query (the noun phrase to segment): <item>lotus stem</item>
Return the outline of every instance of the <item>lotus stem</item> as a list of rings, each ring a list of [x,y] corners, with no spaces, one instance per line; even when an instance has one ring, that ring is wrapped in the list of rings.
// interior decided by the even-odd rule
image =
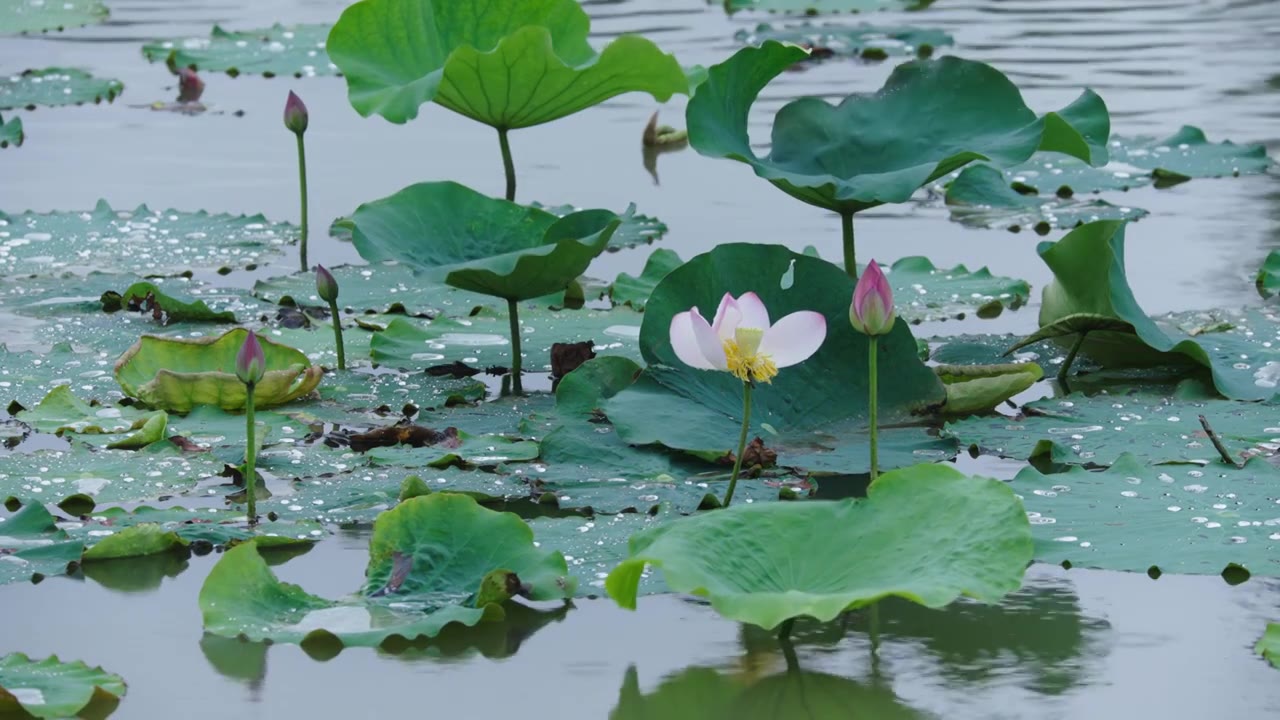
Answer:
[[[848,275],[856,280],[858,276],[854,229],[853,225],[854,213],[841,211],[844,264]]]
[[[878,476],[878,360],[877,356],[878,344],[878,335],[869,335],[869,357],[868,361],[869,375],[869,421],[870,425],[869,438],[870,466],[870,479],[873,483]]]
[[[516,175],[508,137],[508,129],[499,127],[498,132],[503,161],[506,180],[506,200],[514,202],[516,194]]]
[[[337,356],[338,370],[346,370],[344,341],[338,305],[336,299],[329,302],[335,339]]]
[[[880,622],[879,601],[874,601],[867,607],[868,629],[871,646],[871,651],[873,659],[878,658],[879,647],[880,643]]]
[[[780,624],[778,634],[778,642],[783,652],[787,667],[789,672],[794,672],[799,670],[799,664],[798,659],[791,637],[795,622],[795,618],[788,618]]]
[[[1068,355],[1059,370],[1056,377],[1058,383],[1067,389],[1067,380],[1071,367],[1087,337],[1088,331],[1079,332],[1079,336],[1071,348]]]
[[[750,426],[752,383],[743,381],[743,419],[734,466],[728,488],[722,506],[727,508],[731,502],[741,470]]]
[[[307,258],[308,238],[309,233],[307,177],[304,133],[296,133],[298,153],[300,192],[301,218],[300,261],[301,271],[306,272],[309,267]]]
[[[255,383],[246,383],[246,435],[247,439],[246,458],[243,475],[248,509],[248,521],[251,526],[256,525],[257,521],[256,506],[256,431],[254,401]]]
[[[1235,460],[1223,443],[1218,434],[1214,431],[1205,415],[1202,414],[1197,417],[1204,431],[1224,462],[1229,465],[1236,468],[1242,467],[1239,463]]]
[[[522,379],[521,375],[522,369],[521,335],[518,314],[518,302],[513,299],[508,299],[508,305],[512,350],[512,358],[510,372],[512,380],[512,392],[516,395],[523,395]]]

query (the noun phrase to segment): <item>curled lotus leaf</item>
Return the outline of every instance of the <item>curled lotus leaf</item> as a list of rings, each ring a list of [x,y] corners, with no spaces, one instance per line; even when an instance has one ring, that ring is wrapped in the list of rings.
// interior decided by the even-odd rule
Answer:
[[[1043,377],[1043,369],[1035,362],[987,365],[940,365],[933,368],[946,386],[947,397],[944,413],[953,416],[987,413],[1007,400],[1028,389]]]
[[[361,0],[346,9],[328,37],[327,51],[346,77],[351,105],[364,117],[377,113],[392,122],[403,123],[417,116],[420,106],[431,101],[480,122],[503,130],[539,125],[580,111],[620,94],[643,90],[662,103],[675,94],[688,94],[690,82],[679,62],[643,37],[627,35],[617,38],[598,54],[588,42],[589,17],[576,0],[527,0],[517,3],[474,3],[445,0]]]
[[[13,713],[20,717],[25,715],[40,718],[63,718],[76,716],[99,697],[110,702],[117,702],[126,692],[126,684],[120,676],[107,672],[100,667],[91,667],[80,661],[63,662],[55,655],[42,660],[35,660],[22,653],[13,653],[0,658],[0,711],[7,716]]]
[[[246,389],[234,373],[235,357],[249,331],[237,328],[217,337],[182,339],[144,335],[117,360],[114,370],[115,377],[125,394],[143,401],[150,407],[186,414],[198,405],[213,405],[228,411],[244,409],[246,399]],[[302,352],[262,337],[261,341],[266,359],[266,373],[255,389],[255,405],[265,408],[286,403],[311,393],[321,381],[324,369],[312,365]]]
[[[963,595],[985,602],[996,602],[1019,587],[1032,555],[1031,529],[1020,499],[1001,481],[968,477],[948,465],[924,464],[885,473],[870,486],[866,499],[796,503],[744,504],[681,519],[632,536],[627,559],[610,573],[604,587],[621,607],[635,609],[637,585],[647,564],[659,568],[671,590],[704,597],[725,618],[771,629],[788,619],[804,616],[827,622],[845,611],[896,595],[929,607],[943,607]]]
[[[809,54],[801,48],[767,40],[762,46],[744,48],[725,62],[715,65],[688,105],[687,120],[691,145],[702,155],[741,161],[785,192],[809,204],[842,213],[855,213],[884,203],[906,202],[918,189],[971,162],[985,160],[1001,166],[1023,162],[1039,149],[1064,153],[1094,164],[1106,163],[1110,121],[1104,102],[1089,90],[1063,110],[1039,116],[1028,107],[1013,82],[991,66],[954,57],[913,61],[899,65],[877,93],[848,95],[837,107],[812,96],[787,103],[775,116],[770,154],[759,158],[752,149],[748,132],[748,114],[758,95],[772,79]],[[946,108],[946,112],[920,112],[921,107]]]

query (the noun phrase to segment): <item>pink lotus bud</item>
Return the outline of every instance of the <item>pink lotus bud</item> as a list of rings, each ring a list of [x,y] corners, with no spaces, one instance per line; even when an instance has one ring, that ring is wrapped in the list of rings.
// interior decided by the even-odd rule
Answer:
[[[287,129],[299,135],[303,134],[307,130],[309,119],[308,111],[304,103],[294,92],[290,91],[287,100],[284,113],[284,123]]]
[[[873,259],[860,277],[855,288],[849,316],[854,329],[862,333],[875,336],[887,334],[893,329],[896,319],[891,288],[887,279]]]
[[[199,100],[202,95],[205,85],[203,81],[199,78],[195,71],[186,67],[178,69],[179,89],[179,93],[178,102],[183,103],[195,102]]]
[[[325,301],[331,303],[336,301],[339,293],[339,287],[335,278],[327,269],[320,265],[316,266],[316,285],[319,296]]]
[[[236,376],[247,385],[254,385],[262,379],[265,373],[265,356],[263,348],[256,335],[253,331],[249,331],[243,344],[236,357]]]

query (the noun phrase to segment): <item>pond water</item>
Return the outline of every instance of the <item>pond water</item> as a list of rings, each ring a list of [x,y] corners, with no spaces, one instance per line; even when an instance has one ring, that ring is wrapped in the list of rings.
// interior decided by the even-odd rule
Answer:
[[[261,646],[203,638],[196,594],[216,557],[196,557],[0,588],[0,651],[81,659],[123,675],[131,687],[115,718],[462,716],[477,718],[705,717],[721,711],[762,717],[1181,718],[1280,716],[1280,682],[1251,648],[1267,621],[1280,619],[1280,582],[1256,579],[1234,587],[1215,577],[1161,577],[1033,566],[1024,588],[997,608],[962,602],[942,612],[887,602],[881,612],[879,649],[872,653],[865,618],[855,612],[842,624],[797,626],[795,659],[805,674],[783,674],[788,662],[771,636],[725,621],[701,603],[669,596],[642,598],[639,612],[621,611],[609,600],[582,600],[570,611],[409,649],[399,655],[360,649],[317,660],[295,645]],[[174,98],[172,75],[140,58],[139,46],[150,38],[205,35],[212,24],[248,29],[279,22],[333,22],[344,3],[327,0],[114,0],[109,23],[47,37],[0,39],[0,70],[77,65],[124,81],[127,91],[111,105],[23,112],[29,144],[0,156],[0,207],[7,211],[90,208],[102,197],[118,208],[147,205],[296,218],[294,146],[279,124],[284,94],[293,87],[312,111],[308,138],[313,228],[414,182],[449,178],[494,195],[502,191],[501,163],[492,131],[432,105],[407,126],[360,118],[348,105],[342,80],[204,76],[210,113],[195,117],[151,111],[145,105]],[[823,18],[840,23],[912,24],[943,29],[955,37],[954,53],[992,63],[1010,75],[1037,111],[1060,108],[1088,85],[1107,99],[1116,133],[1164,136],[1184,124],[1201,126],[1212,138],[1265,143],[1273,156],[1280,150],[1280,7],[1269,0],[941,0],[924,12]],[[621,209],[630,201],[671,226],[662,244],[687,257],[729,241],[775,242],[839,257],[837,218],[791,200],[737,163],[708,160],[689,150],[660,157],[657,183],[643,167],[639,132],[656,105],[646,96],[629,95],[558,122],[512,134],[522,200]],[[1123,199],[1152,213],[1128,231],[1128,277],[1148,313],[1256,303],[1250,278],[1268,251],[1280,247],[1280,184],[1272,175],[1131,190]],[[860,258],[926,255],[939,266],[966,263],[1043,286],[1051,276],[1034,251],[1038,235],[967,229],[948,221],[945,208],[902,204],[859,215]],[[643,33],[688,64],[717,62],[735,50],[734,32],[774,18],[690,0],[586,1],[597,43],[625,32]],[[880,87],[893,65],[832,61],[783,76],[766,90],[754,113],[753,138],[767,140],[768,118],[787,100],[807,94],[834,98]],[[356,589],[366,560],[367,532],[343,531],[276,569],[281,578],[331,598]],[[925,324],[916,334],[1031,331],[1036,325],[1036,302],[997,319]],[[602,256],[591,272],[601,277],[640,269],[648,248]],[[353,249],[313,231],[313,258],[330,265],[359,260]],[[965,460],[961,468],[1011,478],[1016,463]],[[268,268],[218,279],[243,286],[292,266],[288,258]],[[680,99],[663,108],[663,119],[683,126]]]

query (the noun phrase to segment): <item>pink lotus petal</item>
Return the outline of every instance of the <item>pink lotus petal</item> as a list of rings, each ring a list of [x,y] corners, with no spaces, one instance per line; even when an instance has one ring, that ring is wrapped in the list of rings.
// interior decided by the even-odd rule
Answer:
[[[737,301],[729,293],[725,293],[719,305],[711,327],[722,340],[734,338],[734,333],[741,323],[742,313]]]
[[[770,324],[768,312],[764,304],[755,292],[747,292],[737,299],[738,306],[742,317],[739,327],[753,328],[763,330],[769,328]]]
[[[692,318],[692,312],[687,311],[676,314],[672,319],[669,332],[671,342],[674,352],[682,363],[698,369],[709,370],[715,369],[706,359],[701,350],[694,328]]]
[[[769,356],[778,368],[795,365],[811,357],[820,347],[825,339],[826,331],[826,320],[822,314],[811,311],[800,311],[788,315],[766,330],[759,347],[759,353]]]
[[[724,370],[728,369],[728,363],[721,338],[696,308],[690,310],[691,318],[691,325],[703,358],[713,369]],[[733,313],[737,312],[735,307]]]

